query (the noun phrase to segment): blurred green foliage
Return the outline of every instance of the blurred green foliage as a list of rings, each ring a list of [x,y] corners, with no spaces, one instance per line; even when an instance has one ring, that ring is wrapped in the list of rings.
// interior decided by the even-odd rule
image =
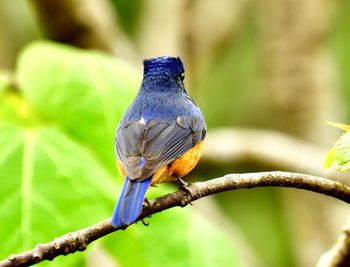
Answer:
[[[350,43],[350,30],[349,32],[350,18],[348,12],[350,8],[350,2],[346,0],[339,0],[336,8],[336,12],[333,13],[330,33],[329,44],[335,58],[337,80],[339,84],[341,97],[345,105],[344,106],[346,113],[346,119],[349,120],[350,116],[350,105],[347,103],[350,103],[350,49],[349,51]]]
[[[138,25],[140,21],[140,13],[141,15],[143,1],[139,0],[130,1],[126,0],[111,0],[111,2],[114,6],[119,17],[119,22],[125,31],[129,36],[133,37],[137,32]]]
[[[296,252],[294,248],[293,238],[286,210],[283,203],[284,196],[280,188],[270,188],[255,188],[251,190],[237,190],[216,194],[215,197],[219,204],[220,210],[236,231],[243,235],[248,247],[259,262],[257,266],[271,267],[272,266],[280,266],[289,267],[298,266],[296,262]],[[228,169],[240,173],[260,171],[260,167],[251,165],[247,166],[241,163],[236,164],[222,165],[213,165],[209,164],[198,166],[200,173],[205,173],[207,178],[219,177],[226,174]]]
[[[257,53],[257,33],[256,22],[251,13],[251,16],[247,16],[242,26],[239,30],[226,45],[227,47],[217,54],[206,72],[211,75],[202,75],[194,87],[201,89],[196,97],[206,117],[206,121],[210,129],[217,127],[228,127],[232,125],[251,126],[255,126],[259,125],[259,118],[261,111],[261,103],[262,99],[258,94],[257,86],[259,71],[259,67]],[[249,103],[249,109],[246,108]],[[224,116],[222,114],[230,114]]]
[[[288,222],[281,201],[282,196],[280,190],[273,188],[257,188],[253,190],[239,190],[218,195],[217,197],[226,213],[228,217],[238,224],[240,229],[246,236],[258,257],[264,260],[266,266],[280,266],[289,267],[296,266],[295,259],[295,252],[291,243],[291,238],[288,226]],[[231,204],[234,199],[234,205]]]
[[[4,74],[0,76],[0,203],[0,216],[2,220],[0,235],[3,245],[0,252],[0,258],[29,249],[38,243],[47,242],[60,235],[90,225],[110,216],[113,209],[117,188],[121,185],[122,179],[116,179],[116,169],[114,165],[113,140],[115,128],[122,114],[136,93],[141,77],[125,62],[113,59],[97,52],[86,52],[70,47],[47,42],[38,42],[28,46],[20,55],[15,74],[16,83],[12,84],[10,78]],[[236,246],[224,232],[207,218],[203,218],[190,208],[174,209],[153,216],[148,227],[138,224],[123,232],[118,232],[100,240],[100,246],[111,254],[119,266],[200,266],[241,266],[236,250]],[[64,258],[60,257],[57,261],[42,263],[51,266],[85,266],[85,253],[77,253]],[[159,187],[150,191],[151,196],[164,194],[173,188],[169,187]],[[90,246],[87,253],[94,248]]]

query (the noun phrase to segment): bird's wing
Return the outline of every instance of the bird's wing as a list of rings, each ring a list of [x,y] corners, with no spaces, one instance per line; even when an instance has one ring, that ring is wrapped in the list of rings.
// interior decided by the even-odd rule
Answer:
[[[141,176],[141,159],[143,146],[143,142],[145,130],[145,124],[140,121],[133,121],[131,122],[122,122],[119,126],[117,130],[117,134],[115,140],[115,146],[117,158],[124,168],[127,175],[131,180],[137,178]]]
[[[121,126],[118,130],[116,140],[116,147],[118,159],[121,161],[129,178],[142,180],[146,179],[157,171],[161,167],[172,162],[201,141],[205,135],[206,127],[203,117],[197,116],[179,116],[174,120],[157,120],[151,119],[144,125],[139,121]],[[141,164],[141,157],[144,160]]]

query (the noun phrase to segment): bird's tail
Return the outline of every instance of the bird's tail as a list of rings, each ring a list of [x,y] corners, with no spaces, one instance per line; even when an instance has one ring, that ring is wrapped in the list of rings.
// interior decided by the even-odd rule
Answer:
[[[150,185],[152,178],[152,176],[140,182],[136,180],[131,180],[126,176],[123,187],[114,211],[111,222],[114,227],[118,227],[124,225],[130,225],[136,220],[140,213],[145,196],[147,190]]]

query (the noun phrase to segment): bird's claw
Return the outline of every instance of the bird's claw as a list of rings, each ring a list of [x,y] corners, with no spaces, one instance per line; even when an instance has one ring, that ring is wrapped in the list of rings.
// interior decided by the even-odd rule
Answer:
[[[149,208],[151,205],[150,201],[146,198],[145,198],[142,206],[145,208]]]
[[[188,187],[189,185],[189,183],[180,178],[178,178],[179,184],[180,185],[179,189],[184,191],[190,195],[191,197],[192,199],[193,197],[192,193]],[[193,204],[191,203],[190,203],[191,205]]]

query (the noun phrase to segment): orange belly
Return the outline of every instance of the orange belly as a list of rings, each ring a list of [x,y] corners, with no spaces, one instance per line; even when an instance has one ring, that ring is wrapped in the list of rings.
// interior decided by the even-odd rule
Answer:
[[[196,145],[181,156],[171,163],[162,167],[155,172],[152,179],[151,185],[158,183],[169,182],[174,181],[178,178],[181,178],[188,174],[197,164],[201,156],[203,148],[204,142],[203,140]],[[119,172],[121,176],[125,177],[126,173],[121,163],[117,159],[117,167]]]
[[[152,184],[158,183],[169,182],[176,180],[176,178],[181,178],[188,174],[197,164],[201,156],[203,149],[204,141],[202,141],[189,150],[173,162],[163,167],[157,171],[154,175],[152,180]]]

